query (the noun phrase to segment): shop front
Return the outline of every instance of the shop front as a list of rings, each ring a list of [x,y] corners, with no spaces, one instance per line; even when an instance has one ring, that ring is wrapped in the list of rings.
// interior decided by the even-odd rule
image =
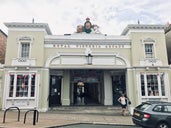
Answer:
[[[16,106],[22,109],[27,109],[34,108],[38,106],[38,100],[39,78],[40,78],[38,73],[36,72],[38,71],[24,71],[22,70],[18,71],[10,70],[8,73],[7,71],[5,84],[6,86],[4,96],[6,96],[5,100],[4,101],[4,106],[3,108],[15,107]]]

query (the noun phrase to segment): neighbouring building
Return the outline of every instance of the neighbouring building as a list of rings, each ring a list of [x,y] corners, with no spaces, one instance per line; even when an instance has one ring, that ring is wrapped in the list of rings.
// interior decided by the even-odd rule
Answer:
[[[165,25],[150,25],[138,24],[128,25],[123,31],[121,35],[108,35],[100,33],[98,25],[92,24],[89,18],[87,18],[84,25],[78,25],[76,32],[72,34],[56,35],[52,34],[48,24],[44,23],[17,23],[13,22],[4,24],[8,27],[8,36],[5,63],[3,70],[0,77],[2,80],[1,92],[3,93],[1,105],[3,109],[13,106],[16,106],[22,109],[36,108],[41,111],[46,111],[50,108],[59,106],[96,105],[106,105],[118,106],[118,101],[117,100],[121,93],[125,93],[129,97],[132,102],[130,109],[131,110],[140,103],[147,100],[152,100],[171,101],[171,88],[170,84],[171,76],[170,66],[168,62],[166,43],[165,29]]]
[[[6,50],[7,36],[0,28],[0,105],[2,102],[2,91],[3,93],[2,88],[2,82],[3,84],[2,80],[4,76],[3,77],[3,72],[4,70],[3,65],[5,61],[5,54]]]
[[[7,36],[0,28],[0,64],[4,64],[5,60],[5,54],[6,48]]]
[[[168,63],[170,66],[171,62],[171,24],[169,24],[166,28],[165,30],[166,40],[167,53],[168,57]]]

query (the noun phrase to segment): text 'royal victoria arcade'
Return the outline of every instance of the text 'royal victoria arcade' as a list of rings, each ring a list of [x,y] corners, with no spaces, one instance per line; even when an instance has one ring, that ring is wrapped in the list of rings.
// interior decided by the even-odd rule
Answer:
[[[170,82],[171,77],[170,70],[168,63],[164,25],[148,25],[136,24],[128,25],[123,31],[121,35],[110,35],[102,34],[99,30],[99,26],[91,23],[90,19],[86,18],[85,24],[77,26],[76,30],[73,34],[53,35],[47,23],[19,23],[17,22],[5,23],[8,29],[8,35],[5,65],[0,70],[0,75],[1,93],[0,102],[2,109],[5,109],[12,106],[16,106],[22,109],[27,109],[36,108],[42,111],[47,111],[49,108],[61,106],[89,106],[93,105],[100,106],[118,106],[119,104],[117,100],[122,93],[126,94],[132,102],[130,109],[132,109],[141,102],[149,100],[171,101],[170,95],[171,91]]]

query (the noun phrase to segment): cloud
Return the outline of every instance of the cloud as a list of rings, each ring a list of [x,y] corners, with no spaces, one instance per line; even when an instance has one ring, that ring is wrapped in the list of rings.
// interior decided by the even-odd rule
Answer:
[[[84,24],[86,17],[90,17],[92,24],[96,24],[100,26],[101,32],[110,35],[117,35],[121,33],[125,27],[129,24],[136,24],[139,19],[141,24],[164,24],[168,21],[171,21],[170,13],[171,11],[170,7],[171,3],[169,0],[161,1],[163,0],[145,0],[141,1],[131,0],[107,0],[103,1],[97,0],[50,0],[7,0],[3,1],[2,1],[0,5],[0,11],[5,13],[1,13],[0,22],[0,29],[3,29],[6,33],[7,29],[3,23],[6,22],[31,22],[33,17],[35,20],[35,22],[43,22],[48,23],[53,34],[57,34],[62,35],[66,33],[74,33],[76,30],[76,26],[80,24]]]

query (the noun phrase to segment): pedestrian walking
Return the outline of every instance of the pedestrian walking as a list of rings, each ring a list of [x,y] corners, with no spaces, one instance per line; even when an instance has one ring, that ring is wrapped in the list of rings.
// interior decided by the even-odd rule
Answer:
[[[130,100],[126,97],[125,96],[123,93],[119,98],[118,101],[118,103],[119,101],[122,109],[121,113],[124,117],[126,115],[127,101]]]

